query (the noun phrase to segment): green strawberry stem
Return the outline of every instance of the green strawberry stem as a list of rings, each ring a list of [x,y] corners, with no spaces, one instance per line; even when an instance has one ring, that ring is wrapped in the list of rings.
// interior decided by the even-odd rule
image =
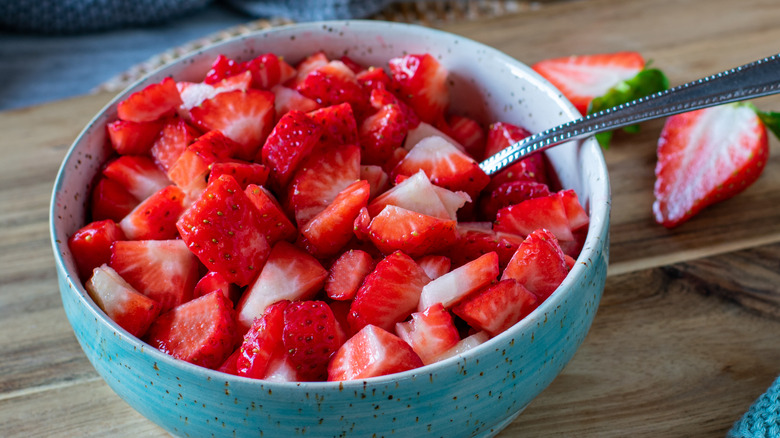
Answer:
[[[755,110],[759,118],[766,127],[774,134],[776,138],[780,139],[780,113],[776,112],[767,112],[761,111],[754,107],[754,111]]]
[[[644,69],[632,78],[618,83],[609,90],[602,96],[593,99],[589,105],[588,114],[594,113],[650,95],[659,92],[663,91],[669,88],[669,82],[666,76],[658,69]],[[595,135],[596,139],[603,148],[608,148],[612,135],[612,131],[608,131],[601,133]],[[639,131],[639,125],[632,125],[622,129],[629,133],[635,133]]]

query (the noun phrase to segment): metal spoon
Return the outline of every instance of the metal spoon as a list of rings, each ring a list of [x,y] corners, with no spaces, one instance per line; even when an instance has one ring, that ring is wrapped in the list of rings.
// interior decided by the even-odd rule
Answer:
[[[566,141],[609,130],[620,128],[648,120],[672,115],[727,103],[780,93],[780,53],[769,57],[663,91],[580,118],[530,136],[508,147],[479,164],[480,168],[489,175],[494,174],[532,153],[543,150]]]

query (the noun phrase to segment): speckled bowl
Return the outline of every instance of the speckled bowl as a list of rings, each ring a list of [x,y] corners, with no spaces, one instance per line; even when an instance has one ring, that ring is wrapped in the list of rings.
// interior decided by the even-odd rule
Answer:
[[[356,436],[442,437],[493,436],[511,422],[566,366],[585,337],[595,315],[603,290],[607,267],[610,200],[608,177],[601,151],[593,140],[562,145],[547,152],[563,186],[575,189],[591,215],[587,240],[574,268],[556,292],[527,318],[494,339],[464,354],[419,369],[389,376],[341,383],[271,383],[223,374],[173,359],[132,336],[108,319],[89,297],[77,276],[74,261],[66,243],[69,236],[84,224],[88,186],[107,156],[105,123],[115,118],[117,102],[148,84],[172,75],[177,80],[200,81],[214,58],[220,53],[243,60],[271,51],[294,63],[318,49],[334,57],[344,54],[368,65],[385,65],[389,58],[407,53],[432,53],[449,71],[454,106],[484,122],[501,120],[540,130],[574,118],[577,112],[558,92],[525,65],[489,47],[455,35],[418,26],[370,21],[345,21],[286,26],[241,37],[202,50],[152,74],[120,94],[93,119],[72,145],[57,176],[51,206],[51,233],[63,305],[76,336],[89,360],[108,385],[135,409],[176,436]]]

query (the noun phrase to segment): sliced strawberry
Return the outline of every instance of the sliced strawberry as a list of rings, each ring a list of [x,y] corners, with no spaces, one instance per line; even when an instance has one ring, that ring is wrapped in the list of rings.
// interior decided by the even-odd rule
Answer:
[[[423,288],[417,310],[422,311],[437,303],[441,303],[445,308],[449,308],[474,292],[487,286],[496,280],[500,272],[498,256],[495,252],[491,252],[465,264],[441,276],[427,284]]]
[[[356,80],[366,89],[371,90],[379,88],[390,90],[397,89],[398,85],[387,73],[384,69],[371,66],[366,69],[356,73]]]
[[[353,183],[339,193],[331,204],[311,219],[301,230],[301,235],[307,250],[318,258],[333,256],[346,245],[353,236],[354,222],[362,208],[366,207],[370,192],[369,182],[360,180]]]
[[[233,303],[236,303],[240,297],[240,290],[236,285],[229,282],[219,273],[212,271],[202,276],[195,285],[193,293],[193,298],[197,298],[212,292],[219,291]]]
[[[435,304],[421,312],[412,313],[410,321],[397,323],[395,327],[395,333],[402,339],[411,346],[425,364],[433,363],[435,358],[453,347],[460,339],[458,331],[449,312],[440,304]]]
[[[152,84],[137,92],[133,93],[117,105],[117,112],[119,119],[134,122],[150,122],[175,113],[177,107],[182,104],[181,98],[175,82],[172,78],[168,77],[161,82]]]
[[[252,73],[252,84],[254,88],[268,90],[276,85],[284,83],[296,76],[297,71],[280,57],[272,53],[266,53],[258,56],[244,63],[245,68]]]
[[[478,163],[460,150],[451,143],[440,137],[429,137],[420,141],[397,165],[393,171],[393,175],[412,175],[422,169],[432,182],[437,185],[453,191],[464,191],[474,198],[490,182],[490,178],[479,167]]]
[[[442,219],[453,219],[439,197],[434,185],[430,182],[425,173],[421,170],[398,184],[394,187],[378,196],[369,204],[368,209],[369,214],[373,216],[377,215],[388,205],[393,205],[422,214],[435,217]]]
[[[511,233],[523,236],[527,236],[536,229],[545,228],[549,230],[560,240],[570,241],[574,239],[565,208],[560,197],[556,192],[547,196],[532,198],[511,206],[503,208],[497,212],[494,228],[495,231]]]
[[[244,336],[242,344],[239,348],[239,355],[236,363],[237,375],[259,379],[264,378],[271,358],[277,351],[282,351],[284,347],[283,342],[283,333],[285,325],[285,309],[289,306],[289,301],[283,300],[269,306],[259,317],[255,319],[248,331]]]
[[[185,82],[178,82],[177,84],[182,100],[182,104],[179,109],[179,115],[188,120],[190,116],[189,110],[200,105],[204,101],[212,98],[218,94],[225,92],[238,90],[245,91],[249,89],[252,83],[252,76],[251,72],[246,71],[225,78],[218,82],[211,84],[204,82],[199,83]]]
[[[238,375],[237,366],[237,361],[240,354],[240,350],[236,349],[216,370],[224,373],[234,375]]]
[[[290,354],[283,349],[279,349],[270,357],[263,380],[273,382],[297,382],[302,380],[298,374],[296,365],[291,362]]]
[[[161,189],[171,184],[171,182],[160,168],[156,166],[152,159],[146,156],[134,155],[124,155],[108,163],[103,170],[103,175],[119,183],[131,194],[139,200],[143,200]]]
[[[480,200],[480,212],[484,220],[489,221],[495,220],[497,212],[501,209],[522,202],[526,200],[550,195],[549,187],[545,184],[531,180],[517,180],[505,182],[483,196]]]
[[[209,131],[187,147],[179,156],[168,172],[168,176],[174,183],[185,191],[190,198],[196,199],[205,188],[212,164],[221,161],[227,160],[240,146],[219,131]]]
[[[138,205],[140,201],[126,190],[122,184],[106,177],[100,176],[96,185],[92,190],[90,202],[91,216],[93,220],[98,220],[109,219],[118,222],[128,214]]]
[[[209,84],[217,83],[226,78],[232,76],[242,73],[246,70],[242,62],[234,60],[222,54],[219,54],[212,64],[210,69],[206,74],[204,81],[204,83]]]
[[[319,106],[315,101],[300,94],[297,90],[281,85],[276,85],[269,90],[275,95],[274,103],[276,116],[278,118],[292,110],[300,111],[305,113],[316,110]]]
[[[439,255],[427,255],[416,260],[417,264],[423,269],[428,277],[432,280],[440,277],[450,271],[451,265],[451,261],[448,257]]]
[[[497,231],[490,228],[490,223],[484,223],[487,227],[480,226],[475,223],[460,222],[457,227],[457,239],[446,253],[451,258],[453,266],[460,266],[487,253],[494,252],[498,253],[499,265],[502,269],[507,265],[519,246],[524,241],[523,237],[515,234]]]
[[[535,294],[529,291],[514,279],[506,279],[481,291],[473,296],[468,297],[452,309],[454,313],[467,322],[472,328],[485,331],[494,336],[504,331],[522,319],[537,307],[540,301]]]
[[[557,288],[566,276],[569,270],[563,253],[554,235],[547,230],[541,229],[531,233],[521,244],[502,274],[501,280],[514,279],[539,298],[539,304],[549,297]]]
[[[394,58],[389,61],[389,66],[392,76],[400,85],[401,94],[423,121],[430,123],[442,118],[449,104],[449,92],[447,86],[447,70],[432,56],[428,54],[410,54],[402,57]]]
[[[353,225],[354,229],[353,230],[356,237],[361,241],[368,241],[370,238],[369,234],[370,230],[370,226],[371,218],[367,208],[362,208],[359,213]]]
[[[122,241],[115,242],[111,249],[110,266],[139,292],[151,298],[160,304],[162,313],[192,299],[193,291],[198,280],[198,260],[187,248],[183,241],[177,240],[144,240]]]
[[[324,301],[298,301],[292,303],[285,309],[284,316],[283,342],[284,348],[289,354],[290,362],[295,366],[297,374],[301,380],[306,381],[324,380],[327,376],[327,369],[330,357],[338,350],[345,341],[345,337],[331,309]]]
[[[246,291],[237,305],[239,325],[246,331],[251,324],[253,320],[261,315],[269,305],[281,300],[304,300],[309,299],[321,289],[328,274],[319,262],[306,252],[284,241],[280,241],[272,249],[260,274]]]
[[[511,145],[531,135],[529,131],[520,126],[505,122],[496,122],[489,125],[487,135],[484,159],[492,156]]]
[[[392,154],[395,149],[402,146],[408,130],[406,118],[400,107],[394,104],[390,104],[382,107],[375,113],[369,116],[361,123],[359,131],[360,143],[363,155],[363,162],[369,164],[380,164],[385,162]]]
[[[430,280],[423,270],[416,264],[412,258],[397,250],[379,262],[374,270],[365,278],[352,303],[348,317],[348,321],[352,332],[356,332],[367,325],[374,325],[389,330],[394,328],[395,323],[402,321],[417,309],[418,302],[423,288]]]
[[[351,145],[358,144],[359,139],[357,125],[351,105],[346,103],[326,107],[311,111],[308,115],[323,128],[320,144],[327,146],[330,145],[334,146]]]
[[[464,147],[466,152],[473,158],[480,160],[485,156],[486,138],[486,133],[480,124],[473,119],[464,116],[454,115],[448,119],[451,134],[456,141]]]
[[[253,160],[271,131],[275,120],[274,95],[268,91],[250,89],[243,91],[239,90],[220,93],[213,97],[205,100],[198,106],[191,109],[190,114],[194,123],[205,131],[219,130],[227,137],[241,145],[240,149],[236,153],[236,157],[245,160]]]
[[[573,189],[565,189],[557,192],[557,196],[560,197],[566,213],[570,228],[573,232],[582,228],[589,224],[589,217],[579,200],[578,196]]]
[[[146,154],[150,150],[163,125],[159,121],[141,122],[134,122],[122,120],[117,120],[107,124],[107,129],[112,147],[121,155],[128,155],[126,154],[139,155]]]
[[[159,136],[151,147],[151,153],[158,165],[167,172],[169,171],[179,157],[190,144],[200,135],[198,131],[181,118],[170,118],[162,128]]]
[[[370,95],[370,104],[374,109],[379,110],[386,106],[392,105],[399,110],[401,114],[400,118],[404,126],[405,131],[417,128],[421,123],[420,119],[413,109],[389,90],[386,86],[382,85],[372,89]]]
[[[323,52],[317,52],[307,57],[295,66],[297,72],[295,77],[288,81],[286,85],[296,89],[311,72],[318,68],[326,65],[330,61]]]
[[[310,154],[322,134],[323,130],[321,126],[303,112],[293,110],[283,115],[271,132],[261,150],[261,162],[270,169],[273,180],[279,189],[286,187],[302,160]]]
[[[111,246],[114,242],[126,239],[122,231],[113,220],[99,220],[88,224],[75,232],[68,240],[68,246],[76,262],[79,275],[83,282],[91,276],[94,269],[109,262],[111,254]]]
[[[480,331],[462,339],[451,348],[435,358],[434,361],[439,361],[462,354],[471,349],[488,341],[490,337],[485,331]]]
[[[357,74],[365,69],[365,67],[351,58],[345,55],[343,55],[338,59],[342,62],[351,70],[356,74]]]
[[[270,249],[259,224],[257,210],[235,180],[226,174],[214,180],[211,180],[200,198],[192,204],[176,222],[176,226],[188,247],[209,270],[219,272],[225,279],[240,286],[248,285],[259,273],[268,255]]]
[[[434,185],[433,188],[442,204],[447,212],[450,219],[457,220],[460,209],[468,205],[472,205],[472,199],[468,194],[462,191],[452,191],[445,188]]]
[[[383,170],[381,166],[375,165],[361,165],[359,179],[368,181],[370,185],[370,198],[374,199],[377,195],[386,191],[389,180],[387,173]]]
[[[358,146],[350,145],[351,146],[334,147],[318,149],[313,152],[303,161],[290,184],[288,191],[288,204],[293,212],[298,226],[302,226],[333,202],[337,195],[351,184],[358,180],[360,172],[360,150]]]
[[[413,257],[418,257],[446,249],[456,241],[456,221],[425,215],[388,204],[371,222],[369,228],[369,235],[371,240],[379,250],[388,255],[398,249]]]
[[[134,336],[139,337],[143,336],[160,312],[160,305],[152,299],[138,292],[111,268],[106,265],[102,265],[94,270],[93,274],[85,284],[85,288],[94,301],[106,314],[114,322]]]
[[[328,368],[328,381],[338,381],[364,379],[401,372],[423,366],[422,360],[406,342],[389,332],[373,325],[368,325],[345,342],[332,358]]]
[[[161,315],[153,322],[144,339],[151,345],[176,358],[208,368],[216,368],[223,364],[236,347],[237,342],[235,317],[231,304],[222,293],[214,292],[185,303]]]
[[[171,185],[161,189],[144,200],[118,223],[128,240],[164,240],[178,238],[178,233],[176,227],[176,221],[185,209],[185,193],[176,186]]]
[[[461,151],[465,152],[465,147],[456,140],[429,123],[421,122],[414,127],[410,127],[408,134],[404,142],[404,147],[406,150],[410,150],[422,140],[428,137],[441,137],[457,147]]]
[[[275,198],[272,193],[263,187],[251,184],[246,187],[245,192],[254,205],[257,209],[258,213],[259,228],[264,234],[269,246],[273,247],[279,240],[294,241],[297,234],[296,228],[284,213],[281,206]]]
[[[217,162],[212,164],[209,174],[208,180],[218,178],[222,175],[231,175],[238,182],[242,189],[245,189],[249,184],[262,185],[266,183],[269,175],[269,169],[262,164],[249,162],[238,160],[231,160],[233,161]]]
[[[753,108],[745,104],[729,104],[676,115],[667,119],[658,142],[658,160],[655,171],[656,179],[654,193],[656,199],[652,207],[656,221],[666,227],[672,228],[686,221],[706,207],[734,196],[748,187],[760,176],[767,162],[769,151],[766,129]]]
[[[330,267],[328,276],[325,283],[324,288],[329,298],[336,300],[352,300],[356,294],[358,289],[362,285],[364,278],[374,269],[374,261],[370,254],[361,250],[349,250],[342,253],[339,257]]]
[[[368,94],[358,82],[354,72],[341,61],[334,60],[311,71],[297,86],[297,90],[303,95],[323,106],[337,105],[343,103],[348,103],[356,110],[367,107],[369,98]]]
[[[543,60],[531,66],[534,70],[549,81],[564,94],[567,99],[585,116],[588,111],[588,107],[592,99],[603,95],[617,83],[634,77],[644,68],[645,62],[641,55],[636,52],[617,52],[613,53],[573,56]]]
[[[511,165],[504,170],[493,176],[491,181],[485,191],[491,192],[504,183],[515,181],[535,181],[549,185],[549,179],[547,175],[545,157],[543,153],[535,153]],[[488,130],[488,135],[485,158],[491,156],[530,135],[528,131],[521,127],[502,122],[491,124]]]

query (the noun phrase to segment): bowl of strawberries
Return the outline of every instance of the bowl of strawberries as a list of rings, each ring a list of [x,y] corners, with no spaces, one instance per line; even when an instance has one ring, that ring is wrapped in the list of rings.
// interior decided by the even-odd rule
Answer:
[[[360,20],[289,25],[243,36],[201,50],[156,71],[125,90],[96,115],[71,146],[59,172],[51,202],[51,233],[64,309],[85,354],[106,383],[132,407],[173,435],[352,436],[493,436],[508,424],[562,371],[584,339],[597,310],[606,277],[610,200],[608,175],[600,149],[593,140],[567,143],[523,160],[495,175],[486,175],[477,163],[530,134],[576,117],[576,110],[556,89],[522,63],[491,48],[459,36],[414,25]]]

